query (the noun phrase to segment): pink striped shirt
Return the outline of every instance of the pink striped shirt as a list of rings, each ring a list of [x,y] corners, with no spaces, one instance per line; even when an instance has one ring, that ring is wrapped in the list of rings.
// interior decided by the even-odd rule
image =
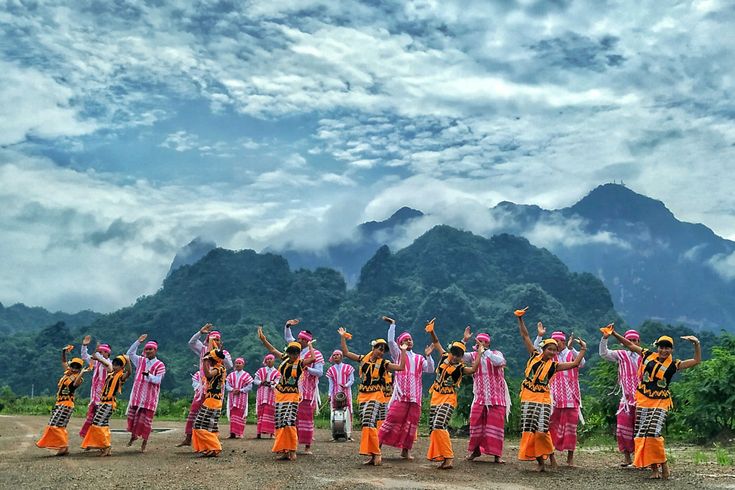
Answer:
[[[107,368],[103,363],[91,358],[88,353],[87,346],[83,345],[81,349],[81,356],[84,361],[93,364],[93,373],[91,381],[90,400],[90,405],[95,404],[99,404],[101,393],[103,387],[108,373]]]
[[[270,368],[263,366],[256,371],[254,383],[259,386],[259,387],[256,393],[256,411],[258,406],[264,403],[271,405],[275,405],[275,396],[273,388],[280,378],[281,376],[276,368]],[[267,382],[271,383],[271,386],[262,385],[262,382]]]
[[[313,374],[309,372],[308,368],[305,368],[299,380],[299,388],[301,396],[303,400],[315,400],[318,404],[318,386],[319,376]],[[324,364],[324,359],[320,351],[315,350],[316,361],[309,367],[312,367],[318,364]],[[302,350],[300,358],[303,359],[309,354],[309,348]]]
[[[226,382],[227,386],[230,391],[228,397],[228,411],[231,407],[240,408],[245,408],[245,415],[247,415],[248,399],[247,387],[252,385],[253,379],[251,375],[243,370],[241,371],[234,371],[229,373],[226,378]],[[232,389],[239,389],[240,393],[235,395],[232,391]]]
[[[508,391],[504,376],[505,359],[500,351],[486,351],[481,360],[476,371],[473,376],[473,388],[474,398],[473,403],[484,405],[500,406],[507,407],[509,401],[506,395]],[[497,358],[502,358],[502,364],[495,366],[491,360],[490,354]],[[470,358],[469,361],[473,363],[478,355],[476,351],[469,354]]]
[[[579,368],[569,369],[570,370],[559,371],[553,376],[550,383],[551,394],[555,408],[578,408],[581,404],[581,396],[579,382]],[[565,348],[561,353],[555,356],[555,361],[560,362],[573,362],[577,355],[576,351]],[[584,365],[580,363],[580,367]]]
[[[641,355],[627,350],[609,350],[607,347],[607,339],[601,339],[599,351],[600,356],[610,361],[618,363],[618,381],[621,391],[621,405],[635,405],[636,395],[635,395],[639,380],[638,375],[638,371],[641,361]]]
[[[147,361],[149,363],[148,370],[148,374],[162,378],[165,374],[166,370],[163,362],[157,359],[150,361],[145,356],[140,356],[137,368],[128,408],[135,407],[139,407],[154,411],[156,410],[160,392],[160,383],[154,383],[147,379],[143,374],[146,370]]]
[[[342,363],[332,365],[327,371],[326,376],[331,381],[330,386],[330,391],[329,395],[334,407],[335,395],[339,392],[343,392],[346,396],[349,409],[352,410],[352,394],[351,385],[343,388],[341,385],[347,385],[351,379],[354,383],[354,369],[351,365],[341,362]]]
[[[434,359],[430,356],[427,358],[412,351],[407,351],[407,358],[405,370],[395,372],[394,377],[394,388],[391,400],[397,400],[401,401],[421,404],[422,400],[422,375],[424,372],[429,373],[433,373],[435,368]],[[388,342],[391,355],[394,363],[399,364],[401,356],[401,350],[395,340],[396,323],[389,325],[388,334]]]

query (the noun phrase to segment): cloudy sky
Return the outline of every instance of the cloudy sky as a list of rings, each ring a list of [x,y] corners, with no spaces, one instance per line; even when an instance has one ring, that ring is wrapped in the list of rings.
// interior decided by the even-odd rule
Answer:
[[[352,1],[90,1],[60,2],[0,0],[0,257],[0,300],[5,306],[20,301],[53,309],[111,311],[157,289],[176,251],[198,235],[234,249],[295,244],[312,249],[347,236],[357,222],[384,218],[405,204],[470,228],[484,228],[482,212],[502,199],[554,208],[570,205],[600,183],[621,179],[636,191],[664,201],[681,220],[703,222],[724,237],[735,238],[735,200],[730,167],[735,161],[735,52],[735,7],[728,1],[570,1],[566,0],[428,1],[364,2]]]

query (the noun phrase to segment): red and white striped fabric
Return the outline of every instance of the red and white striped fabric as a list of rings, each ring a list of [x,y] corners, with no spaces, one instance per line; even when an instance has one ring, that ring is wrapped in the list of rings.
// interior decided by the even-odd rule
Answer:
[[[422,375],[426,361],[424,356],[407,351],[407,357],[406,368],[402,371],[395,372],[394,379],[394,390],[392,400],[396,400],[421,404],[422,398]],[[399,363],[400,359],[393,359],[394,363]]]
[[[504,371],[505,363],[500,366],[494,366],[488,356],[483,356],[473,377],[473,388],[474,398],[473,403],[482,405],[510,407],[510,398],[506,382],[504,378]],[[471,361],[473,364],[477,356],[477,352],[471,352]],[[494,355],[502,357],[502,353],[498,351],[491,351]]]
[[[310,373],[305,369],[299,380],[299,390],[303,401],[304,400],[310,400],[319,405],[318,385],[319,377]],[[316,359],[314,364],[324,364],[324,359],[320,351],[315,350]],[[302,360],[308,355],[309,351],[308,349],[303,349],[300,356]]]
[[[146,358],[141,355],[137,368],[128,408],[135,407],[144,408],[155,412],[157,407],[160,391],[160,384],[153,383],[147,380],[143,374],[146,370]],[[158,376],[163,376],[166,371],[164,363],[157,358],[148,371],[149,375]]]
[[[558,371],[552,378],[550,384],[551,392],[554,408],[579,408],[581,404],[581,396],[579,382],[579,368],[576,368],[563,371]],[[576,356],[575,352],[569,349],[564,349],[561,353],[556,355],[556,362],[573,362]]]
[[[96,360],[92,360],[93,366],[93,374],[91,382],[90,401],[89,405],[95,404],[99,404],[102,390],[108,373],[107,368],[103,363]]]
[[[332,365],[327,371],[326,375],[332,382],[331,386],[333,391],[329,393],[329,395],[333,405],[334,403],[336,393],[342,392],[346,395],[349,411],[352,412],[352,396],[351,387],[343,388],[340,386],[346,384],[354,373],[354,369],[351,365],[341,362],[341,363]]]
[[[639,380],[638,375],[638,371],[641,361],[641,357],[639,354],[625,350],[617,350],[611,351],[618,361],[618,380],[622,392],[621,397],[620,408],[624,409],[626,405],[635,405],[636,395],[635,395]]]
[[[266,382],[270,383],[270,386],[260,385],[256,393],[256,415],[259,406],[262,404],[275,405],[275,393],[273,388],[279,380],[281,376],[279,372],[276,368],[270,368],[263,366],[257,370],[255,376],[262,382]]]
[[[247,417],[248,413],[248,392],[244,389],[254,381],[250,374],[243,370],[244,371],[234,371],[228,374],[226,380],[227,384],[232,388],[241,390],[240,394],[235,394],[231,391],[229,392],[228,399],[228,413],[231,413],[231,408],[244,409],[244,417]]]

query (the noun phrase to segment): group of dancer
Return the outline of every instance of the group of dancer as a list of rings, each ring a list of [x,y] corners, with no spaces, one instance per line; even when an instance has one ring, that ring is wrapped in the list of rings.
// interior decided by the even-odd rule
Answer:
[[[467,461],[486,455],[503,464],[504,428],[512,404],[504,374],[506,360],[501,352],[490,348],[491,336],[485,332],[474,334],[474,347],[466,347],[474,333],[467,327],[462,338],[444,347],[437,335],[434,319],[424,327],[431,341],[422,354],[414,352],[414,339],[408,331],[396,336],[396,322],[386,315],[387,337],[372,340],[367,354],[357,354],[347,347],[352,335],[340,327],[340,349],[333,351],[327,372],[330,409],[335,410],[338,397],[347,401],[346,437],[352,441],[352,387],[358,374],[357,401],[361,425],[360,454],[370,457],[364,464],[381,466],[383,445],[401,449],[401,457],[413,461],[412,448],[417,438],[423,393],[422,374],[431,373],[428,460],[439,462],[438,469],[452,469],[455,457],[448,429],[457,401],[458,391],[464,376],[472,376],[474,397],[470,411]],[[259,326],[257,336],[268,351],[254,377],[245,371],[242,357],[233,361],[223,346],[221,335],[207,323],[188,342],[199,361],[199,370],[191,377],[194,394],[181,444],[204,456],[217,456],[222,450],[219,434],[219,420],[226,394],[230,438],[242,438],[248,413],[248,392],[256,386],[256,437],[274,437],[272,450],[281,459],[294,461],[299,444],[304,446],[303,454],[310,454],[314,436],[314,417],[320,406],[319,379],[324,373],[324,356],[315,348],[313,334],[303,329],[294,337],[292,330],[300,321],[288,319],[284,328],[285,347],[282,352],[269,341]],[[109,421],[124,383],[136,371],[127,411],[128,446],[142,438],[141,451],[146,449],[166,367],[157,357],[158,345],[153,340],[145,343],[142,356],[136,353],[147,337],[144,333],[131,345],[126,354],[112,358],[109,344],[99,344],[91,357],[88,352],[89,335],[82,341],[81,358],[66,359],[74,346],[65,346],[60,353],[64,375],[59,379],[55,408],[38,446],[56,450],[58,455],[68,454],[67,426],[74,407],[74,395],[86,372],[93,372],[89,408],[80,432],[82,449],[97,449],[102,457],[112,454]],[[577,427],[582,418],[578,370],[585,365],[586,342],[557,330],[545,339],[546,329],[539,321],[536,340],[532,341],[524,322],[527,308],[515,310],[521,338],[528,353],[520,394],[522,431],[518,459],[537,462],[539,472],[557,466],[555,451],[567,451],[566,464],[573,466],[577,440]],[[661,433],[672,405],[669,383],[676,372],[701,363],[700,342],[693,336],[681,337],[694,345],[695,358],[683,361],[673,359],[674,339],[665,335],[656,340],[656,352],[641,346],[640,335],[634,329],[619,335],[612,324],[601,328],[600,357],[617,363],[621,396],[617,417],[617,442],[624,459],[622,466],[650,467],[653,479],[670,477]],[[608,337],[614,336],[626,349],[608,350]],[[432,356],[434,350],[440,355],[437,364]],[[356,362],[356,369],[344,360]]]

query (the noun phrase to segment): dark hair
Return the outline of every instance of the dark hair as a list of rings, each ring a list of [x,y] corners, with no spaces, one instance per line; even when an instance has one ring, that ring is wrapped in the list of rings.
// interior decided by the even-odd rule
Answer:
[[[673,344],[667,340],[662,340],[656,343],[657,347],[666,347],[673,348]]]
[[[286,353],[289,354],[298,354],[302,351],[299,348],[295,347],[289,347],[286,349]]]
[[[70,362],[69,365],[70,368],[79,369],[80,369],[83,367],[82,364],[81,364],[77,362]]]
[[[457,346],[452,346],[449,348],[449,352],[453,355],[457,357],[461,357],[465,354],[464,350]]]
[[[122,360],[116,357],[112,361],[112,365],[115,366],[120,366],[120,367],[124,366]]]

